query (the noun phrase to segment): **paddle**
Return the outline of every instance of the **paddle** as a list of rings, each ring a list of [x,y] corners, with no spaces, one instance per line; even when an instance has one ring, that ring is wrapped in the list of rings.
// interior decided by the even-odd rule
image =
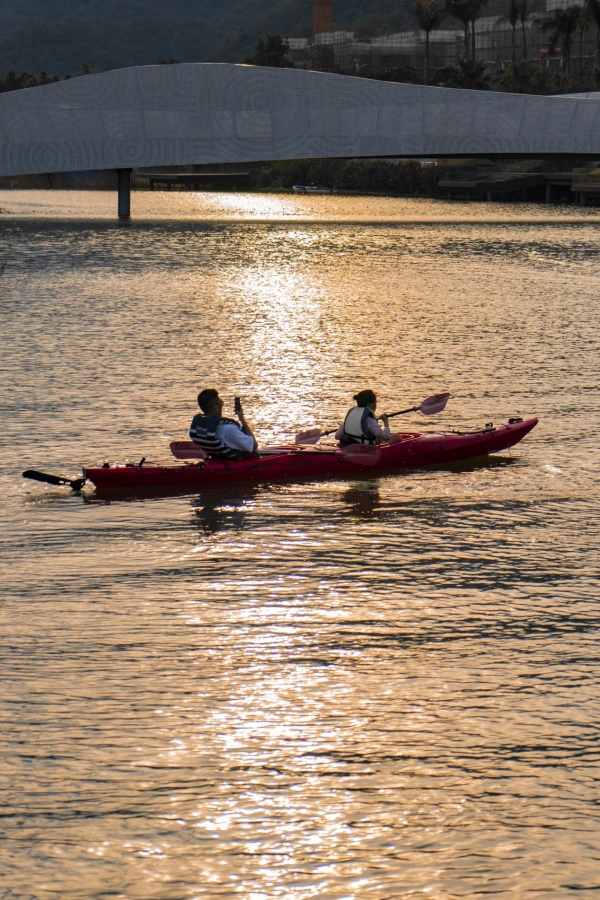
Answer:
[[[387,418],[391,418],[412,412],[420,412],[426,415],[433,415],[437,413],[442,412],[452,395],[448,391],[430,396],[419,404],[403,410],[392,413]],[[315,444],[323,437],[333,434],[338,429],[334,429],[324,432],[317,428],[314,428],[297,434],[295,438],[295,444]]]
[[[171,453],[176,459],[187,460],[191,459],[200,460],[208,459],[208,454],[198,445],[191,441],[174,441],[170,443],[170,449]]]
[[[443,411],[448,401],[452,396],[450,392],[446,392],[434,395],[428,398],[418,405],[387,415],[390,418],[412,412],[420,412],[425,415],[433,415]]]
[[[21,474],[23,477],[58,486],[68,485],[75,491],[80,491],[87,479],[84,477],[77,479],[69,479],[65,477],[56,476],[33,470],[27,470]]]
[[[357,444],[351,444],[341,448],[341,457],[348,462],[358,465],[367,466],[377,465],[381,457],[381,449],[379,445]]]

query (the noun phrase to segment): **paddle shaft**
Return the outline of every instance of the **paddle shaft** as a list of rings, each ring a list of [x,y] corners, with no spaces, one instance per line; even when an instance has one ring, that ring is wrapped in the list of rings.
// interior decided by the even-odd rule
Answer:
[[[419,410],[419,406],[413,406],[409,408],[386,415],[388,419],[391,418]],[[334,433],[338,429],[334,429],[326,432],[323,432],[323,436],[327,436]],[[383,417],[379,416],[376,418],[380,419]]]
[[[404,410],[391,413],[387,415],[387,419],[419,410],[419,406],[413,406]],[[380,418],[382,417],[377,417]]]
[[[410,408],[400,411],[395,412],[387,416],[388,419],[394,417],[416,411],[420,408],[418,407],[410,407]],[[322,436],[327,436],[333,434],[338,429],[333,429],[322,433]],[[378,419],[382,419],[379,415]]]

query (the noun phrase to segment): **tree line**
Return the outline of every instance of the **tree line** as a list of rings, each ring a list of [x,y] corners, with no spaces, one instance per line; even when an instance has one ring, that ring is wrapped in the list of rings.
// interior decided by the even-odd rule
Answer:
[[[439,195],[437,166],[433,164],[422,164],[418,161],[408,160],[394,162],[370,159],[363,160],[329,159],[307,160],[303,159],[270,163],[254,164],[251,168],[250,188],[257,190],[266,189],[289,189],[298,184],[307,185],[314,184],[327,186],[336,191],[343,192],[372,193],[398,196],[435,197]]]
[[[29,88],[50,84],[89,74],[100,73],[103,69],[91,69],[86,63],[82,64],[79,72],[75,74],[66,74],[62,79],[57,75],[50,75],[45,72],[36,75],[26,72],[17,73],[13,70],[9,71],[5,78],[0,80],[0,93]],[[158,64],[175,64],[179,61],[172,58],[168,60],[160,60]]]

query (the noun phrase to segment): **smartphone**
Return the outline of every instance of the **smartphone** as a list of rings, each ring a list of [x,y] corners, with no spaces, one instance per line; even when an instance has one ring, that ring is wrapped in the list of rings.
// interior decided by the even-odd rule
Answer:
[[[241,401],[240,397],[235,397],[234,400],[234,413],[238,415],[241,411]]]

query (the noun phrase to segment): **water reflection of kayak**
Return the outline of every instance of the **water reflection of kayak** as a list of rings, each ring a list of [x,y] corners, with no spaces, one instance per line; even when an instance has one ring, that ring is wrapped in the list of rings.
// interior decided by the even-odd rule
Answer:
[[[294,191],[302,193],[319,194],[333,194],[333,189],[328,187],[315,185],[312,185],[294,185],[293,188]]]
[[[444,465],[478,457],[514,446],[539,422],[533,418],[524,421],[514,420],[496,427],[489,425],[480,430],[467,432],[453,431],[446,432],[406,433],[395,443],[375,447],[356,445],[344,449],[336,445],[304,446],[293,445],[264,449],[259,457],[236,461],[207,459],[175,465],[120,465],[84,468],[83,475],[101,491],[141,489],[161,491],[195,489],[222,484],[289,480],[293,481],[386,474],[405,468]],[[185,446],[190,447],[190,457],[194,454],[194,445],[183,442],[174,445],[178,457],[185,456]]]

